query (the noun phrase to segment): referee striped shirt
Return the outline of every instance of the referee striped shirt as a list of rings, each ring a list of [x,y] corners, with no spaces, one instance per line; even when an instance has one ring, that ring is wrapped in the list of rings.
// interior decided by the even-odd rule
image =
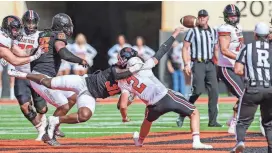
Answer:
[[[191,43],[190,49],[191,51],[191,59],[202,60],[211,60],[213,56],[214,52],[214,47],[216,43],[217,45],[218,39],[217,31],[213,28],[208,27],[208,29],[204,29],[197,27],[190,29],[187,33],[184,39],[186,41]]]
[[[271,85],[270,83],[272,74],[271,73],[272,55],[271,48],[271,44],[265,41],[255,41],[255,42],[248,44],[242,48],[241,52],[238,55],[236,61],[245,65],[247,81],[249,81],[251,86],[262,85]]]

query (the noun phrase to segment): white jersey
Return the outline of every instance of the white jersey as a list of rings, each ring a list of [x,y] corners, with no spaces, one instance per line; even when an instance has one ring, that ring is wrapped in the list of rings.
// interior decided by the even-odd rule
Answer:
[[[118,85],[122,92],[127,91],[134,94],[140,98],[146,105],[152,105],[156,103],[161,99],[167,94],[168,90],[154,75],[151,69],[146,69],[148,70],[141,70],[137,73],[136,73],[132,76],[126,79],[120,80],[118,80]],[[134,57],[134,58],[138,58],[140,60],[138,57]],[[129,62],[131,60],[130,58]],[[154,60],[152,59],[151,59],[149,60]]]
[[[218,27],[218,35],[230,35],[231,39],[230,43],[229,48],[230,51],[237,55],[240,51],[244,44],[243,33],[242,34],[242,29],[240,25],[238,25],[235,27],[231,25],[227,24],[222,24],[222,25]],[[219,54],[218,65],[224,67],[234,67],[235,60],[227,57],[222,54],[220,50]]]
[[[22,39],[18,42],[15,43],[20,47],[20,48],[24,50],[24,49],[37,48],[38,48],[39,45],[38,40],[40,31],[37,31],[33,34],[27,35],[23,29],[23,35]],[[15,69],[23,72],[29,73],[31,72],[30,69],[30,63],[27,64],[18,66],[15,66]]]
[[[13,41],[4,31],[0,30],[0,47],[4,47],[10,49],[12,46]]]

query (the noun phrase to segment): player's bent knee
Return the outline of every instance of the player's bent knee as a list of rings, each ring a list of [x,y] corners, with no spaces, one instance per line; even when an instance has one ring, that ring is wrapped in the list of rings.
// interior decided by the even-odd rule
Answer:
[[[80,122],[84,122],[88,121],[91,117],[92,116],[92,112],[89,108],[85,107],[81,107],[78,112],[78,118]]]
[[[192,116],[190,117],[198,115],[199,117],[199,113],[198,109],[195,109],[191,114],[190,116]]]
[[[30,96],[20,95],[18,96],[16,96],[16,98],[18,101],[20,105],[24,105],[26,103],[30,103],[31,101],[31,97]]]

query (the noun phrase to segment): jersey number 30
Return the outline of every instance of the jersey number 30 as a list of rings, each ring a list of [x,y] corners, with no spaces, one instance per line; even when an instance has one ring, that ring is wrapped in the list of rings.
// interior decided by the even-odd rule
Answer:
[[[142,83],[139,85],[139,81],[136,77],[132,76],[126,79],[128,84],[132,83],[132,88],[137,91],[137,92],[141,94],[146,87],[146,85]]]

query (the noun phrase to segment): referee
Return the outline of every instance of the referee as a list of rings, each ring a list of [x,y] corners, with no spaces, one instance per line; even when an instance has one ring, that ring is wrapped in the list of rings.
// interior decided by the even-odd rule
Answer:
[[[244,75],[244,69],[246,72],[247,80],[245,84],[245,90],[239,104],[238,111],[238,121],[236,127],[236,135],[237,143],[231,152],[243,152],[245,146],[244,144],[246,131],[254,119],[254,116],[259,104],[260,106],[262,120],[262,124],[265,130],[266,137],[268,144],[268,153],[272,153],[272,105],[271,101],[272,97],[272,79],[271,81],[272,72],[271,68],[272,62],[272,44],[268,42],[269,28],[266,24],[262,23],[258,23],[255,27],[255,41],[245,46],[237,57],[234,70],[236,74],[240,75]]]
[[[208,26],[208,22],[209,18],[207,10],[200,10],[198,13],[198,18],[199,26],[196,27],[189,30],[185,37],[183,46],[182,51],[184,63],[184,68],[185,74],[189,76],[192,70],[193,79],[192,84],[192,94],[189,100],[193,105],[198,98],[205,90],[207,87],[209,99],[208,107],[209,118],[209,122],[208,127],[223,127],[217,121],[218,109],[217,111],[218,93],[218,84],[217,80],[216,67],[212,60],[213,56],[217,55],[218,49],[217,40],[218,42],[217,34],[216,30]],[[181,127],[183,123],[184,117],[180,116],[177,121],[177,125]],[[192,69],[191,66],[191,62],[192,64]]]

